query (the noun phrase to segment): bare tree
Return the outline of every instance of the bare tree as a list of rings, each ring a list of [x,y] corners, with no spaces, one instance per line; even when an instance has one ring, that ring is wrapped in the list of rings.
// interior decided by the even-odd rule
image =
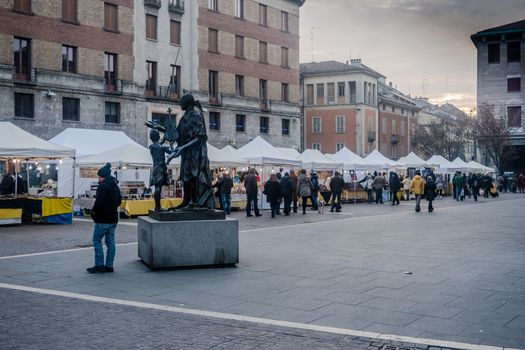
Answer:
[[[469,139],[469,126],[467,121],[463,118],[459,118],[453,121],[443,120],[425,125],[418,125],[415,131],[414,138],[414,142],[416,150],[427,158],[433,155],[441,155],[447,159],[452,160],[459,156],[464,156],[465,147]]]
[[[474,120],[473,133],[480,147],[483,148],[499,171],[503,166],[506,161],[505,156],[505,150],[510,144],[510,134],[507,126],[507,122],[503,108],[498,111],[499,117],[495,111],[495,106],[487,103],[484,103],[479,106],[476,117]]]

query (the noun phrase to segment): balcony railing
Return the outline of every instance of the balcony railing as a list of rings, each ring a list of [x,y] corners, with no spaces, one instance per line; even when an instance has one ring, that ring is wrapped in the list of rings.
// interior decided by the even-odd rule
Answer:
[[[184,13],[184,0],[169,0],[168,6],[168,10],[171,12],[182,14]]]
[[[178,101],[180,97],[179,92],[175,89],[173,87],[161,86],[158,86],[154,87],[146,87],[145,92],[145,96],[147,97],[172,101]]]
[[[35,68],[31,68],[29,72],[25,73],[17,73],[15,67],[13,67],[12,76],[13,76],[13,80],[23,82],[36,82],[37,80],[37,75],[36,70]]]
[[[156,8],[160,8],[161,6],[161,0],[144,0],[144,5]]]
[[[373,131],[368,131],[368,142],[371,143],[375,141],[376,137],[376,133]]]
[[[262,99],[262,97],[259,101],[260,110],[263,111],[270,111],[271,109],[271,101],[268,99]]]
[[[210,95],[209,98],[209,104],[214,105],[222,105],[222,94],[217,94],[215,95]]]
[[[391,140],[391,144],[397,144],[399,142],[398,137],[397,135],[393,134]]]
[[[119,79],[111,83],[104,82],[104,91],[107,93],[122,94],[122,80],[119,80]]]

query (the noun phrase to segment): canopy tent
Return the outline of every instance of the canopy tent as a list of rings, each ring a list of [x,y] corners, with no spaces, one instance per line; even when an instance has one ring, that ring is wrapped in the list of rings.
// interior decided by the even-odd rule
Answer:
[[[98,154],[82,157],[77,160],[77,166],[89,166],[94,167],[103,165],[109,162],[114,166],[120,167],[124,166],[133,167],[145,167],[149,168],[153,166],[152,158],[149,149],[135,143],[129,143]]]
[[[210,166],[217,167],[224,166],[229,167],[244,166],[248,166],[248,161],[241,158],[236,155],[236,151],[233,147],[229,146],[224,147],[230,147],[235,151],[231,153],[223,148],[224,149],[219,149],[215,147],[208,143],[207,146],[208,153],[208,157],[210,162]]]
[[[363,159],[369,164],[369,168],[375,168],[384,169],[391,168],[399,166],[398,162],[395,161],[388,158],[387,158],[383,155],[382,155],[377,149],[373,151],[367,156]]]
[[[233,146],[229,145],[225,146],[225,147],[221,149],[223,151],[232,154],[230,153],[235,153],[237,151]]]
[[[425,162],[431,166],[433,166],[437,167],[437,171],[442,171],[449,172],[448,168],[449,169],[454,168],[454,165],[449,161],[440,155],[434,155]],[[451,170],[454,171],[456,170]]]
[[[258,136],[257,137],[236,151],[235,155],[248,161],[250,165],[287,165],[297,167],[301,167],[301,161],[290,156],[277,149],[262,138],[263,137]]]
[[[334,154],[326,154],[326,156],[335,161],[342,163],[345,170],[364,170],[369,168],[370,166],[365,159],[362,158],[347,148],[344,147]]]
[[[296,149],[292,148],[278,147],[275,148],[278,149],[278,150],[294,158],[295,159],[300,159],[301,153],[299,153]]]
[[[475,161],[470,161],[466,164],[468,164],[471,170],[470,171],[480,172],[484,172],[495,173],[495,169],[481,164]]]
[[[408,155],[399,159],[398,162],[402,167],[411,168],[418,168],[427,167],[428,163],[426,162],[415,154],[416,153],[410,152]]]
[[[75,149],[65,146],[46,141],[16,126],[10,122],[0,122],[0,159],[20,158],[23,159],[46,159],[69,158],[74,158],[76,154]]]
[[[470,168],[468,164],[460,158],[458,157],[456,157],[451,163],[451,167],[446,167],[444,168],[450,171],[458,171],[465,172],[470,171]]]
[[[321,170],[338,170],[342,169],[343,164],[341,162],[333,160],[325,155],[322,154],[319,150],[311,149],[304,150],[299,159],[302,161],[302,166],[304,169]]]

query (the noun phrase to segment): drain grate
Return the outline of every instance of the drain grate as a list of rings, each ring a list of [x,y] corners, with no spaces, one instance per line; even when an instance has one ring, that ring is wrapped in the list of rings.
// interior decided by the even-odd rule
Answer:
[[[413,348],[406,347],[402,347],[389,345],[385,345],[380,349],[383,350],[413,350]]]

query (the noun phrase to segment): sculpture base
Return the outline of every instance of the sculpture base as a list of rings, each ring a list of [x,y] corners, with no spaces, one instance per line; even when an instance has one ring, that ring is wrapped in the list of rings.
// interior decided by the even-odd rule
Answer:
[[[160,221],[184,221],[207,220],[223,220],[227,217],[224,211],[212,209],[201,209],[199,210],[178,210],[158,211],[150,210],[148,216],[153,219]]]
[[[233,219],[213,220],[169,221],[161,221],[148,217],[138,217],[138,255],[146,265],[154,269],[182,268],[228,266],[233,266],[239,262],[238,221]]]

